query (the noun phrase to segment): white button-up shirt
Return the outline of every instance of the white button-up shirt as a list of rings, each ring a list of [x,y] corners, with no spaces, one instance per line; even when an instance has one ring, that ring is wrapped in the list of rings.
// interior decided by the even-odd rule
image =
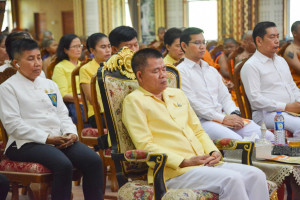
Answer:
[[[286,104],[294,103],[296,101],[300,101],[300,91],[293,80],[289,67],[286,61],[282,57],[275,55],[272,59],[264,55],[257,50],[256,50],[255,54],[246,62],[241,70],[241,78],[248,98],[252,108],[255,111],[260,111],[262,119],[262,111],[266,111],[270,112],[278,110],[285,110]],[[260,121],[260,119],[254,121]]]
[[[222,122],[225,116],[222,112],[222,108],[227,115],[236,110],[239,110],[235,105],[228,90],[222,80],[221,76],[215,68],[210,66],[207,62],[201,60],[201,66],[190,60],[185,58],[183,62],[177,66],[181,76],[181,88],[185,94],[188,98],[192,107],[199,118],[201,119],[203,118],[207,120],[215,120],[219,122]]]
[[[6,148],[8,148],[15,140],[18,149],[25,143],[33,142],[45,144],[48,136],[61,136],[68,133],[77,134],[77,130],[71,119],[68,115],[68,110],[63,101],[57,85],[53,81],[39,77],[36,78],[33,82],[26,78],[17,71],[17,74],[11,77],[0,85],[0,118],[6,130],[9,135],[9,139]]]

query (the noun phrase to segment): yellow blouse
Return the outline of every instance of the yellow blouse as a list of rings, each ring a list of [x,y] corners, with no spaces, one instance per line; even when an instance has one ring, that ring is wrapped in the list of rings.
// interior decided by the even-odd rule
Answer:
[[[168,53],[164,59],[163,58],[164,64],[172,64],[172,65],[176,62],[178,62],[170,56],[169,55]]]
[[[90,84],[91,82],[92,77],[96,74],[98,69],[100,65],[94,59],[83,66],[82,66],[79,72],[79,79],[80,84],[83,83],[85,83]],[[103,107],[100,91],[97,82],[97,88],[96,86],[98,101],[100,105],[100,112],[102,113],[104,112]],[[90,117],[94,115],[94,113],[93,106],[87,100],[88,110],[88,117]]]
[[[67,60],[63,60],[56,65],[53,72],[52,80],[57,84],[60,91],[62,97],[63,97],[67,94],[69,94],[73,95],[72,91],[71,76],[71,75],[73,71],[76,67],[71,62]],[[77,75],[76,80],[77,94],[80,94],[79,82],[79,78]],[[77,66],[77,67],[80,66],[81,62],[79,60]]]

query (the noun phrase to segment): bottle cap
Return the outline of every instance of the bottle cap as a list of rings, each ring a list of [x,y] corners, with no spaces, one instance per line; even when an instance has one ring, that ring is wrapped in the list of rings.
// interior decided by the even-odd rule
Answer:
[[[277,114],[281,114],[283,112],[281,111],[276,111]]]

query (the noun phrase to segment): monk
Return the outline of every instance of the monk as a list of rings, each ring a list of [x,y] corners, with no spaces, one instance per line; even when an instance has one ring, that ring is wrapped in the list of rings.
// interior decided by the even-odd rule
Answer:
[[[206,62],[211,66],[217,69],[219,72],[220,74],[220,65],[214,62],[212,58],[211,59],[211,55],[207,49],[206,48],[205,53],[203,59]],[[229,80],[227,80],[223,78],[223,81],[226,87],[228,88],[229,92],[234,92],[233,90],[234,84]]]
[[[297,21],[292,24],[291,31],[293,35],[294,40],[293,41],[286,49],[284,54],[284,58],[287,62],[290,68],[293,79],[299,89],[300,87],[300,43],[300,21]]]
[[[230,76],[228,70],[227,61],[228,63],[228,57],[237,47],[237,42],[232,38],[228,38],[226,39],[225,39],[223,44],[224,54],[222,54],[218,60],[218,64],[220,65],[220,72],[223,78],[230,80]]]
[[[158,41],[156,40],[152,41],[148,46],[149,48],[153,48],[158,50],[162,53],[166,52],[165,51],[164,41],[164,37],[166,30],[164,27],[160,27],[159,26],[157,35],[159,39]]]
[[[248,58],[251,54],[255,53],[256,49],[252,35],[253,30],[250,30],[245,33],[244,38],[242,42],[244,47],[244,51],[236,57],[235,62],[236,64],[243,60],[244,58]]]

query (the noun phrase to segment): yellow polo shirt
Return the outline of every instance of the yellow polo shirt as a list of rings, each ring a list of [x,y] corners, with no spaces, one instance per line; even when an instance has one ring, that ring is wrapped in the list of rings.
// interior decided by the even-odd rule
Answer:
[[[178,62],[170,56],[169,55],[168,53],[163,60],[164,62],[164,64],[172,64],[172,65],[176,62]]]
[[[100,66],[95,60],[94,58],[93,60],[89,62],[80,68],[79,75],[80,84],[83,83],[85,83],[90,84],[91,82],[92,77],[96,74],[98,69]],[[103,107],[101,96],[98,84],[98,82],[96,88],[97,91],[98,101],[100,105],[100,112],[102,113],[104,112]],[[94,115],[94,113],[93,106],[87,100],[88,110],[88,117],[90,117]]]
[[[203,129],[198,118],[190,105],[188,100],[181,89],[168,88],[163,91],[163,96],[164,101],[159,100],[152,94],[141,87],[140,87],[126,97],[123,102],[123,110],[122,119],[136,148],[149,151],[156,153],[166,153],[168,157],[166,164],[164,176],[166,180],[183,174],[196,167],[195,166],[191,167],[180,168],[179,166],[184,159],[188,159],[194,156],[208,154],[213,151],[219,151],[210,138]],[[152,184],[153,178],[153,173],[154,163],[149,163],[148,178],[148,182]],[[222,162],[217,163],[221,164]]]
[[[69,94],[73,95],[72,88],[71,79],[71,75],[76,66],[69,61],[67,60],[63,60],[56,65],[53,72],[52,80],[57,84],[62,97],[63,97],[67,94]],[[77,94],[80,94],[79,82],[79,78],[77,75],[76,80]],[[78,61],[77,67],[80,66],[81,61]]]

